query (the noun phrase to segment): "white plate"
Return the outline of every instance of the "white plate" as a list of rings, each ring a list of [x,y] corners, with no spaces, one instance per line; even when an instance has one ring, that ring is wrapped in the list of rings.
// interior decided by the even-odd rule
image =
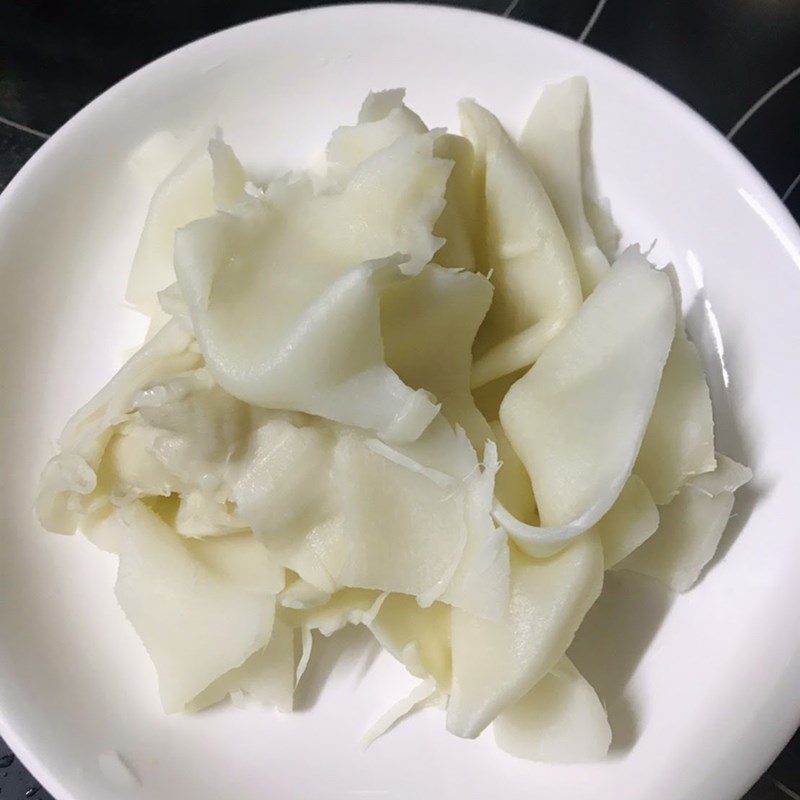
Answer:
[[[550,33],[499,18],[441,7],[385,6],[328,8],[276,17],[227,31],[184,48],[146,67],[96,100],[42,147],[0,198],[0,280],[2,527],[0,562],[0,731],[58,800],[150,799],[439,798],[480,797],[615,800],[735,800],[758,775],[797,726],[800,708],[800,600],[797,477],[800,473],[800,381],[795,358],[800,339],[800,234],[785,210],[757,173],[700,118],[658,87],[607,57]],[[464,95],[477,97],[518,131],[542,82],[577,73],[589,76],[594,110],[594,146],[600,183],[629,241],[657,242],[655,257],[675,260],[685,287],[692,329],[711,371],[720,449],[754,467],[756,479],[737,501],[737,515],[707,576],[692,592],[675,600],[644,580],[614,577],[573,647],[574,657],[607,703],[616,743],[606,763],[560,768],[517,761],[496,750],[490,734],[473,743],[447,735],[440,711],[426,710],[362,753],[357,737],[410,682],[390,659],[377,658],[358,629],[321,648],[295,715],[226,706],[192,717],[161,715],[152,667],[113,599],[114,561],[82,540],[43,534],[32,519],[31,504],[37,476],[66,417],[113,373],[121,347],[134,344],[144,325],[121,304],[127,271],[146,207],[147,192],[124,167],[127,154],[160,127],[185,132],[218,122],[247,164],[266,174],[308,161],[334,126],[353,118],[367,90],[407,85],[411,104],[431,125],[456,124],[455,102]],[[121,754],[140,782],[112,779],[97,757],[112,750]]]

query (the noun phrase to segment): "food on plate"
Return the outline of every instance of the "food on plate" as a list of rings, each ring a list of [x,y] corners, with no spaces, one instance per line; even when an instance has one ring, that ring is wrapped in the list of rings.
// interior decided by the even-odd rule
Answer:
[[[294,692],[313,654],[314,635],[330,636],[348,625],[361,625],[420,682],[365,734],[370,742],[415,708],[440,704],[450,733],[472,739],[491,726],[499,747],[524,759],[564,762],[602,759],[612,738],[603,703],[566,654],[609,569],[635,570],[685,592],[712,558],[733,507],[734,491],[750,479],[750,470],[715,451],[711,401],[700,356],[685,331],[677,273],[652,265],[636,245],[619,252],[607,205],[590,194],[586,80],[576,77],[544,89],[518,142],[489,111],[470,99],[460,103],[461,135],[427,127],[405,104],[401,89],[369,94],[355,123],[335,130],[316,166],[257,184],[218,130],[178,155],[152,198],[131,272],[126,299],[151,320],[146,342],[67,424],[41,480],[36,510],[45,529],[66,534],[77,531],[118,558],[116,599],[151,656],[165,712],[196,711],[229,697],[238,704],[246,697],[291,712]],[[168,134],[158,134],[138,157],[182,150]]]

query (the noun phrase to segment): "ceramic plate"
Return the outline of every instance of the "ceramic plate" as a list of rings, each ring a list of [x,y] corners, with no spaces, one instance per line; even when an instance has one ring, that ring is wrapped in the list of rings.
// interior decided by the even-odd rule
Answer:
[[[615,800],[736,800],[759,775],[797,726],[800,709],[800,537],[798,529],[800,398],[800,233],[781,203],[749,164],[696,114],[641,76],[584,46],[518,22],[449,8],[387,5],[326,8],[279,16],[232,29],[185,47],[140,70],[92,103],[46,143],[0,197],[0,275],[2,543],[0,550],[0,732],[57,800],[159,798],[291,800],[298,798],[525,798]],[[247,165],[264,177],[309,162],[335,126],[354,118],[367,90],[406,86],[410,104],[432,125],[456,125],[456,100],[475,96],[518,133],[542,83],[577,74],[590,78],[596,175],[628,242],[655,243],[653,258],[677,264],[692,334],[704,353],[715,402],[719,448],[755,469],[754,483],[742,491],[719,553],[696,589],[676,599],[644,579],[612,574],[570,653],[607,705],[615,742],[605,763],[556,767],[515,760],[496,749],[490,732],[473,742],[446,735],[441,711],[428,709],[362,752],[357,741],[366,727],[413,683],[390,658],[377,655],[359,628],[320,644],[292,715],[222,705],[196,716],[164,716],[159,708],[154,671],[112,596],[115,560],[82,540],[42,533],[30,512],[37,477],[67,416],[104,383],[145,330],[143,320],[122,305],[124,285],[153,184],[127,158],[148,136],[163,128],[184,136],[219,123]],[[130,766],[131,774],[114,767],[114,752]]]

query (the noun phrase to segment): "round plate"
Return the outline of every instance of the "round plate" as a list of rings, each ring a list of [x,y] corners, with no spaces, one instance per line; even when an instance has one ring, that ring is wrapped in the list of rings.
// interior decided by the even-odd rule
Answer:
[[[698,116],[646,79],[586,47],[526,25],[477,13],[434,7],[388,5],[325,8],[266,19],[206,38],[147,66],[97,99],[44,145],[0,198],[1,470],[4,480],[0,561],[0,710],[2,735],[58,800],[190,797],[194,800],[385,797],[444,798],[480,797],[569,799],[734,800],[756,779],[797,725],[800,708],[800,631],[795,620],[800,601],[797,477],[800,473],[800,377],[795,358],[800,339],[800,234],[784,208],[748,163]],[[754,468],[755,481],[742,492],[719,554],[696,589],[676,599],[645,579],[613,574],[570,652],[606,703],[615,738],[609,759],[593,765],[551,766],[515,760],[496,749],[489,732],[473,743],[445,734],[442,713],[433,708],[402,724],[363,753],[359,734],[413,682],[387,657],[377,656],[363,630],[353,629],[319,646],[292,715],[224,705],[195,716],[164,716],[159,708],[154,671],[113,597],[114,559],[80,539],[43,534],[30,512],[37,476],[65,419],[109,377],[145,326],[122,302],[127,273],[152,187],[126,160],[139,144],[160,128],[186,135],[219,123],[246,164],[263,176],[308,163],[334,127],[355,118],[361,100],[370,89],[406,86],[410,104],[432,125],[457,125],[456,100],[477,97],[517,133],[542,83],[581,73],[590,78],[596,175],[627,240],[651,244],[656,261],[674,260],[681,275],[691,332],[704,352],[716,405],[718,447]],[[116,752],[132,771],[114,768]]]

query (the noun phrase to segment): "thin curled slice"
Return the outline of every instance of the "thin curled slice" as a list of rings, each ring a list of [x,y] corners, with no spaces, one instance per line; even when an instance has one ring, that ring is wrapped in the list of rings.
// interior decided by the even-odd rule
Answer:
[[[301,654],[296,667],[295,674],[295,682],[299,683],[307,668],[310,661],[313,650],[313,632],[311,628],[307,627],[300,627],[301,639]]]
[[[197,338],[210,370],[223,388],[246,402],[265,407],[304,411],[344,423],[377,430],[389,438],[415,439],[436,411],[423,393],[409,391],[384,364],[380,335],[378,297],[381,285],[419,271],[441,243],[430,232],[443,206],[443,195],[451,163],[434,157],[429,135],[405,137],[361,163],[340,193],[316,195],[308,179],[272,184],[265,196],[239,205],[233,212],[198,221],[181,230],[176,239],[176,272]]]
[[[116,426],[96,470],[97,478],[97,494],[108,494],[115,505],[124,505],[130,501],[148,496],[158,496],[167,497],[183,488],[184,484],[173,475],[154,455],[159,435],[158,431],[145,424],[134,415]]]
[[[723,492],[733,492],[750,481],[754,477],[751,469],[720,453],[716,453],[716,468],[712,471],[694,477],[690,482],[695,489],[709,496],[714,496]]]
[[[441,413],[432,422],[421,436],[412,442],[389,445],[373,438],[364,439],[365,446],[389,460],[427,477],[443,489],[454,490],[468,478],[475,475],[480,467],[476,451],[463,429],[457,426],[453,427]]]
[[[362,746],[365,750],[377,739],[390,730],[397,723],[412,713],[428,706],[438,703],[441,697],[433,678],[427,678],[419,684],[404,698],[398,701],[379,718],[363,735],[361,741]]]
[[[485,194],[486,261],[495,289],[494,300],[476,341],[472,386],[476,388],[534,362],[547,344],[577,311],[582,299],[579,281],[568,242],[547,194],[527,161],[494,116],[471,100],[460,103],[462,128],[474,147],[481,191]]]
[[[220,536],[242,531],[248,526],[234,514],[226,481],[226,470],[247,437],[251,416],[249,408],[216,386],[202,367],[145,384],[128,396],[128,411],[105,431],[104,438],[110,435],[96,470],[96,489],[78,502],[91,509],[92,518],[82,525],[83,532],[93,537],[103,511],[103,497],[107,511],[142,498],[182,535],[193,537]]]
[[[675,328],[675,313],[669,277],[651,267],[641,254],[630,248],[618,260],[562,334],[553,341],[530,371],[510,389],[501,406],[500,420],[512,446],[524,464],[531,479],[542,527],[524,525],[498,504],[494,516],[521,548],[532,555],[548,556],[596,523],[613,505],[631,473],[652,410]]]
[[[285,588],[285,570],[277,564],[265,546],[249,532],[223,536],[198,539],[189,539],[186,543],[189,553],[199,562],[221,576],[229,578],[242,588],[248,588],[257,593],[265,592],[274,596]]]
[[[617,569],[626,569],[644,574],[657,579],[678,593],[686,591],[696,582],[705,566],[713,557],[730,516],[734,501],[734,491],[751,479],[752,473],[749,469],[718,453],[716,471],[690,479],[670,503],[660,508],[660,525],[652,536],[617,565]]]
[[[259,309],[272,292],[286,295],[286,284],[244,292],[241,275],[225,285],[235,293],[232,298],[213,273],[218,268],[224,270],[231,265],[220,231],[213,234],[214,244],[191,239],[192,254],[183,253],[179,246],[178,270],[200,345],[209,368],[219,383],[234,396],[255,405],[301,411],[344,423],[374,430],[387,439],[412,440],[420,434],[439,410],[423,391],[410,390],[384,362],[380,328],[379,301],[381,286],[404,278],[396,259],[368,263],[344,273],[301,309],[281,323],[279,314],[270,315],[269,323]],[[217,249],[210,271],[208,262],[195,271],[195,267]],[[250,319],[247,336],[242,334],[241,318]],[[310,286],[306,283],[298,292],[305,296]],[[227,225],[222,217],[207,221]],[[288,311],[293,303],[287,296],[285,307]],[[261,266],[256,271],[263,277]]]
[[[98,505],[106,505],[108,498],[98,491],[98,472],[107,447],[118,426],[126,420],[133,410],[134,397],[139,390],[151,383],[197,367],[203,361],[193,345],[193,338],[174,323],[170,323],[128,360],[105,386],[69,420],[59,440],[59,453],[49,461],[43,472],[36,502],[36,512],[42,524],[47,530],[64,533],[73,533],[83,516],[97,510]]]
[[[655,532],[659,524],[659,511],[645,484],[636,474],[629,477],[616,501],[594,527],[600,538],[604,552],[605,569],[610,569],[641,545]]]
[[[292,711],[295,682],[294,630],[276,616],[268,645],[253,654],[240,666],[229,671],[215,681],[189,704],[187,710],[198,711],[223,700],[229,694],[232,698],[238,693],[249,695],[264,705],[273,707],[280,712],[287,713]]]
[[[583,164],[584,157],[582,129],[587,119],[588,85],[584,77],[574,77],[557,84],[550,84],[545,87],[530,116],[520,139],[520,148],[532,164],[554,206],[571,246],[584,297],[590,294],[609,269],[609,262],[600,248],[587,218],[584,205]]]
[[[326,605],[331,597],[331,593],[322,591],[299,577],[289,583],[278,596],[278,604],[284,608],[296,610],[304,610],[315,609]]]
[[[345,585],[400,591],[433,599],[440,594],[457,604],[473,604],[490,614],[501,615],[507,592],[507,548],[504,537],[497,533],[490,517],[494,468],[491,462],[481,470],[475,452],[464,435],[456,432],[439,416],[419,440],[400,448],[346,431],[272,418],[255,431],[248,449],[231,469],[237,474],[231,489],[238,516],[251,526],[280,564],[298,573],[315,591],[328,594]],[[425,577],[437,563],[443,568],[433,586],[425,585]],[[438,541],[427,538],[422,518],[442,532]],[[394,549],[400,549],[399,561],[393,557]]]
[[[504,532],[496,528],[491,517],[491,501],[498,464],[494,444],[488,441],[481,464],[462,429],[453,429],[440,415],[417,441],[393,448],[377,440],[342,435],[338,444],[334,474],[343,511],[341,570],[332,569],[342,584],[375,587],[412,594],[425,607],[436,599],[495,620],[504,614],[508,595],[508,543]]]
[[[326,172],[323,182],[329,185],[342,184],[362,162],[405,136],[426,133],[428,129],[419,117],[404,104],[405,89],[394,89],[369,94],[362,106],[356,125],[339,127],[333,134],[326,149]],[[470,143],[462,137],[435,131],[434,156],[453,162],[453,168],[448,179],[444,195],[445,205],[433,229],[433,234],[444,242],[432,258],[440,266],[474,270],[476,265],[475,244],[477,195],[473,179],[473,152]]]
[[[444,416],[453,424],[462,426],[479,454],[491,432],[485,420],[475,406],[470,390],[473,342],[492,300],[492,285],[481,275],[439,267],[431,263],[415,277],[386,286],[381,295],[381,328],[387,364],[410,388],[429,390],[441,405]]]
[[[503,541],[496,541],[490,514],[490,500],[494,477],[493,470],[480,471],[474,451],[465,438],[456,437],[449,446],[457,452],[461,448],[475,466],[469,473],[451,471],[452,484],[443,483],[438,476],[449,474],[438,469],[432,477],[426,466],[402,454],[400,458],[370,447],[358,436],[345,433],[337,442],[334,471],[338,494],[343,508],[347,558],[339,578],[343,585],[414,595],[421,606],[428,606],[440,598],[452,603],[474,604],[495,615],[503,611],[507,588],[507,551]]]
[[[563,656],[585,614],[600,594],[604,571],[602,548],[596,534],[589,532],[556,556],[545,560],[532,559],[522,554],[511,554],[511,591],[507,618],[500,622],[484,620],[457,609],[452,610],[452,652],[453,666],[452,689],[447,711],[447,729],[459,737],[474,738],[505,708],[522,698]]]
[[[133,403],[139,418],[155,435],[150,450],[155,459],[174,477],[181,488],[175,490],[188,494],[192,488],[201,486],[209,495],[222,481],[226,465],[233,461],[246,442],[252,423],[253,415],[249,407],[220,388],[206,369],[198,369],[168,380],[152,383],[134,396]]]
[[[144,643],[157,671],[162,705],[167,713],[179,711],[222,675],[245,662],[253,653],[267,645],[272,631],[275,605],[274,596],[265,589],[255,590],[250,579],[243,581],[210,567],[194,556],[186,543],[155,514],[138,502],[119,511],[130,531],[120,549],[116,594],[119,604]]]
[[[500,464],[495,483],[495,495],[500,505],[517,519],[527,524],[535,524],[538,520],[535,501],[529,477],[522,462],[514,451],[499,421],[495,420],[490,425],[493,437],[496,444]]]
[[[604,707],[594,690],[568,658],[564,657],[551,672],[546,675],[521,699],[500,713],[492,726],[496,743],[504,751],[519,758],[550,763],[569,763],[599,761],[605,757],[610,746],[612,734]]]
[[[658,506],[668,503],[688,479],[715,469],[714,426],[710,394],[703,370],[703,365],[695,345],[688,339],[681,315],[681,298],[679,282],[674,269],[670,266],[664,270],[671,279],[676,306],[677,325],[675,335],[664,370],[652,414],[645,433],[634,470],[645,483]]]
[[[227,498],[223,500],[219,493],[211,493],[195,490],[179,495],[178,506],[173,522],[176,531],[184,537],[205,537],[222,536],[244,531],[248,525],[236,514],[232,503]]]
[[[238,513],[267,545],[274,539],[286,537],[291,530],[307,521],[314,522],[326,516],[331,509],[327,504],[330,491],[330,472],[335,441],[332,431],[317,425],[302,425],[286,419],[276,418],[267,420],[252,432],[248,446],[232,469],[235,474],[232,490]]]
[[[173,262],[175,232],[192,221],[213,214],[216,209],[231,208],[244,194],[245,178],[244,170],[228,144],[218,135],[209,141],[192,148],[162,182],[153,196],[131,269],[125,299],[140,311],[162,324],[166,318],[159,306],[157,294],[175,281]]]
[[[90,510],[94,519],[83,527],[86,533],[97,525],[105,497],[106,512],[139,499],[160,503],[157,509],[180,534],[190,536],[216,536],[243,530],[247,525],[233,514],[224,480],[228,464],[245,439],[250,422],[249,408],[217,387],[203,368],[197,368],[163,379],[149,380],[157,375],[146,369],[127,396],[126,412],[115,419],[99,417],[94,433],[95,444],[106,442],[104,450],[97,450],[96,487],[91,493],[81,498],[73,496],[68,502]],[[159,333],[148,346],[161,341],[165,333]]]
[[[434,228],[434,235],[444,239],[444,243],[436,253],[433,260],[443,267],[463,269],[474,271],[486,260],[479,234],[478,203],[478,194],[475,182],[474,149],[468,139],[448,133],[437,137],[434,147],[435,156],[453,161],[453,168],[449,176],[445,192],[445,207]]]
[[[387,597],[386,593],[361,589],[353,589],[347,588],[332,594],[327,602],[320,606],[302,610],[288,609],[281,613],[293,626],[313,630],[318,630],[321,635],[328,637],[349,625],[363,624],[369,626],[375,618]]]
[[[451,670],[450,637],[450,607],[442,603],[435,603],[427,608],[421,608],[412,596],[391,593],[385,600],[369,627],[379,644],[406,667],[412,675],[423,679],[433,677],[437,687],[444,692],[449,691]]]
[[[493,442],[486,442],[483,461],[478,470],[470,474],[463,483],[465,501],[466,541],[462,556],[448,587],[441,597],[442,601],[464,611],[485,619],[496,620],[504,618],[507,610],[509,593],[510,554],[507,533],[501,528],[496,527],[491,515],[494,486],[499,465],[496,448]],[[452,501],[449,496],[444,502]]]
[[[363,103],[356,124],[337,128],[333,133],[326,149],[326,157],[329,171],[333,171],[340,179],[348,177],[357,167],[369,158],[405,136],[427,133],[428,129],[418,115],[404,104],[405,89],[391,89],[369,94]]]
[[[332,431],[319,425],[308,424],[305,420],[277,417],[267,419],[251,433],[247,448],[231,466],[231,494],[238,514],[283,566],[294,571],[308,584],[319,592],[330,594],[341,587],[334,573],[344,556],[337,557],[343,546],[343,531],[339,506],[334,497],[331,471],[336,438]]]

